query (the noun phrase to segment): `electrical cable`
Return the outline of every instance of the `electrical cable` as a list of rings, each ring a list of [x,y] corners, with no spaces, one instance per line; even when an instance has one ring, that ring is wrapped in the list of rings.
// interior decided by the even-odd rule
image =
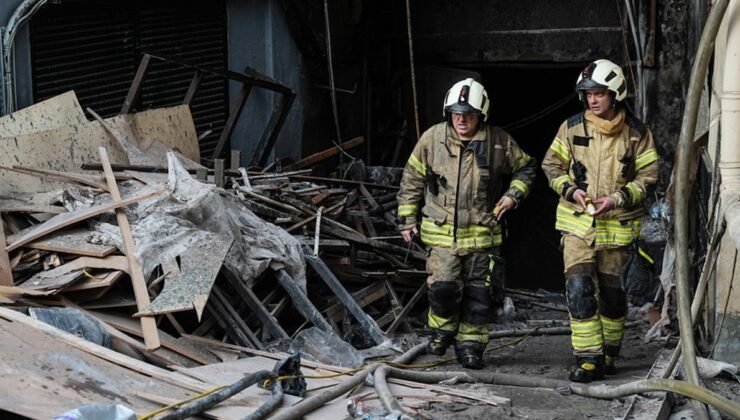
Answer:
[[[625,35],[626,29],[624,26],[624,20],[622,11],[620,5],[620,0],[615,0],[620,22],[620,26],[622,30],[622,39],[623,43],[624,51],[626,58],[627,67],[630,73],[635,95],[639,95],[639,92],[636,78],[631,65],[631,58],[629,52],[628,42]]]
[[[334,75],[331,41],[331,33],[328,0],[324,0],[324,14],[326,30],[326,40],[327,58],[332,109],[336,134],[336,140],[332,142],[339,151],[340,153],[340,168],[344,166],[344,156],[348,157],[351,161],[350,165],[345,171],[342,177],[344,179],[348,171],[355,162],[356,158],[344,150],[341,146],[341,134],[336,97],[336,91]]]
[[[526,126],[537,120],[538,120],[560,108],[564,106],[574,98],[577,94],[577,92],[572,92],[572,93],[552,104],[530,115],[508,124],[502,127],[505,130],[515,130]]]
[[[420,128],[418,108],[416,83],[412,36],[411,17],[410,0],[406,0],[407,33],[409,46],[410,70],[411,75],[413,103],[417,141],[421,135]]]

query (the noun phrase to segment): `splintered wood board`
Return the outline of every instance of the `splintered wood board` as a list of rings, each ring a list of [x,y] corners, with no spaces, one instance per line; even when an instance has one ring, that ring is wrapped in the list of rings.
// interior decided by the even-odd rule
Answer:
[[[35,227],[36,228],[28,232],[5,248],[8,252],[51,233],[68,226],[115,209],[121,208],[155,196],[160,194],[165,190],[158,190],[122,200],[118,200],[87,208],[81,209],[76,211],[58,215]]]
[[[102,258],[112,253],[117,249],[114,246],[90,243],[87,239],[92,232],[85,229],[72,229],[51,234],[40,240],[29,243],[24,247],[62,253]]]
[[[83,269],[88,268],[112,269],[122,271],[128,271],[128,262],[125,256],[109,256],[104,258],[82,257],[48,271],[43,271],[36,274],[20,285],[21,288],[35,290],[56,290],[61,289],[81,279],[84,275]]]

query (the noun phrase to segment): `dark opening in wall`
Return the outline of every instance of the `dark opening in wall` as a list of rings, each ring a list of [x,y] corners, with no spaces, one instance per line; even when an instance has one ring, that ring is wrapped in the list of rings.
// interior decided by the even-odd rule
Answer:
[[[508,235],[505,240],[504,251],[507,261],[507,287],[555,290],[562,290],[564,285],[562,255],[560,249],[560,234],[554,229],[557,195],[549,187],[546,177],[539,167],[546,152],[554,138],[560,124],[567,118],[583,109],[574,92],[574,86],[582,65],[576,64],[572,66],[556,67],[547,67],[518,65],[509,67],[499,67],[480,70],[482,81],[491,98],[490,122],[506,129],[526,152],[538,160],[538,173],[533,190],[520,208],[508,215],[506,229]]]

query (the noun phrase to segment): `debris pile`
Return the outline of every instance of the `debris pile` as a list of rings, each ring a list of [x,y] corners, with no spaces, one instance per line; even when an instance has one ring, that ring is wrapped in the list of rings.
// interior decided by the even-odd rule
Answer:
[[[97,121],[87,121],[71,92],[0,120],[0,127],[32,127],[28,120],[47,114],[52,121],[39,132],[8,132],[3,144],[39,144],[39,138],[50,142],[49,148],[5,148],[0,159],[2,229],[3,234],[1,303],[79,336],[94,335],[106,338],[96,342],[145,363],[167,368],[194,369],[237,360],[245,354],[269,356],[265,351],[297,351],[314,360],[330,360],[334,370],[362,366],[367,355],[356,352],[363,349],[376,356],[394,356],[400,348],[387,337],[398,329],[412,330],[407,317],[424,295],[424,249],[417,244],[406,245],[395,229],[395,186],[379,178],[399,176],[397,169],[361,168],[371,181],[313,177],[308,167],[339,152],[336,147],[281,168],[282,172],[247,171],[232,154],[232,168],[224,170],[224,161],[215,161],[215,171],[198,165],[197,140],[186,107],[174,107],[103,119],[88,109]],[[341,144],[347,149],[363,143],[360,137]],[[4,319],[17,317],[3,309]],[[164,127],[181,122],[184,127]]]

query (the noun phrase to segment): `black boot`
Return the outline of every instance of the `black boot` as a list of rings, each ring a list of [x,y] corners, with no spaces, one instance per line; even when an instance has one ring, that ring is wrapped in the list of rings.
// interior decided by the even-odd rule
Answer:
[[[483,359],[483,353],[485,349],[485,344],[476,342],[455,342],[455,350],[457,358],[463,368],[479,370],[485,367],[485,363]]]
[[[433,330],[433,331],[426,348],[426,354],[441,356],[445,354],[447,349],[454,339],[455,333],[439,330]]]
[[[616,346],[612,345],[604,345],[605,360],[605,364],[604,371],[606,375],[617,375],[617,369],[615,365],[615,359],[619,354],[620,348]]]
[[[588,383],[596,380],[600,380],[604,378],[604,355],[599,356],[581,357],[577,357],[576,364],[569,377],[571,381],[583,383]]]

